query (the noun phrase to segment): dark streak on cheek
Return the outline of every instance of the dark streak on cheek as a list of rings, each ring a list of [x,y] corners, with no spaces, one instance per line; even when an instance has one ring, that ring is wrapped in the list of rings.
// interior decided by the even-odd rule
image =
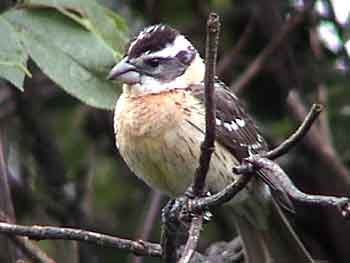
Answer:
[[[195,56],[195,50],[194,50],[190,48],[187,50],[183,50],[179,52],[176,54],[176,58],[182,63],[186,65],[190,65],[193,60]]]

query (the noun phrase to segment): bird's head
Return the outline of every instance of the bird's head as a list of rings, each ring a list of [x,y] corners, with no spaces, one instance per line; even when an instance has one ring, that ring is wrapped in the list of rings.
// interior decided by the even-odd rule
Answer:
[[[126,50],[126,54],[120,62],[113,67],[108,77],[110,79],[120,80],[125,83],[124,90],[135,94],[156,93],[172,89],[183,89],[193,84],[201,82],[204,77],[205,66],[197,51],[187,39],[176,30],[166,25],[154,25],[146,28],[133,40],[131,41]]]

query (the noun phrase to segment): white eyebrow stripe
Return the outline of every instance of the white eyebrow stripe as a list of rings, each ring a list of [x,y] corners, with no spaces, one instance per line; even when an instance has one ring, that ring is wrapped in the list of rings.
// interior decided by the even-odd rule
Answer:
[[[172,44],[168,44],[165,48],[159,51],[155,52],[150,55],[153,57],[175,57],[179,52],[183,50],[187,50],[190,47],[192,47],[191,43],[182,35],[178,35]]]

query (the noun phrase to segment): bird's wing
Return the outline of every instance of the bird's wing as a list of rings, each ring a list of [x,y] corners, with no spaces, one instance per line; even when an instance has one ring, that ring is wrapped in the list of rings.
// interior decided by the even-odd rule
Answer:
[[[216,140],[225,147],[240,161],[252,154],[259,153],[268,149],[266,142],[260,134],[251,117],[246,112],[236,96],[226,88],[223,83],[216,81],[215,84],[215,92],[214,96],[216,107]],[[195,97],[197,97],[204,105],[204,84],[200,84],[191,86],[192,91]]]
[[[259,132],[253,120],[245,111],[238,98],[227,88],[225,84],[216,80],[214,97],[216,106],[216,140],[240,161],[248,157],[253,154],[257,154],[269,150],[266,142]],[[293,205],[288,196],[280,185],[274,182],[274,178],[262,172],[257,172],[259,178],[265,182],[270,188],[274,196],[284,208],[292,212],[294,211]],[[204,83],[191,86],[191,89],[195,97],[197,97],[204,105]]]

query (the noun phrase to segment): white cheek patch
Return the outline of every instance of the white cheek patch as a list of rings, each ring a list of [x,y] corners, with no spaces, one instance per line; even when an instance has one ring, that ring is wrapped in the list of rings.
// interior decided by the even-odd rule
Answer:
[[[170,82],[162,82],[162,81],[147,75],[142,75],[141,78],[140,84],[132,86],[134,90],[140,93],[158,93],[167,90],[180,89],[184,89],[188,86],[187,85],[186,81],[182,78],[180,77]]]

